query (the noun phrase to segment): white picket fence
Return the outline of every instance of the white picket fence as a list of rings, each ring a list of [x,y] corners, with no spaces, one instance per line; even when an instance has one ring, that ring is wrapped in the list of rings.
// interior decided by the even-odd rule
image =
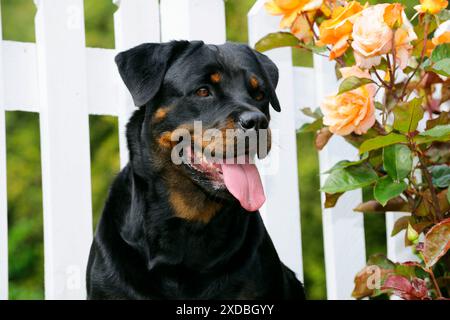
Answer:
[[[116,49],[85,48],[83,0],[34,0],[37,10],[35,22],[36,44],[3,40],[0,49],[0,182],[0,299],[8,299],[8,267],[6,179],[5,111],[26,111],[39,112],[41,141],[44,217],[45,269],[45,299],[84,299],[86,294],[84,279],[89,248],[92,240],[92,218],[88,114],[110,115],[119,117],[120,158],[122,166],[128,161],[123,128],[134,108],[131,98],[118,76],[113,58],[116,53],[144,42],[157,42],[175,39],[201,40],[218,44],[226,41],[224,0],[113,0],[119,8],[114,15]],[[300,106],[317,106],[322,96],[335,92],[336,82],[333,64],[320,57],[314,57],[314,69],[293,67],[290,48],[275,49],[267,53],[279,67],[280,79],[277,91],[282,107],[282,112],[273,114],[272,128],[280,131],[280,145],[274,146],[282,164],[277,175],[264,175],[265,167],[260,165],[268,201],[260,211],[282,260],[303,279],[295,131],[306,120],[298,110]],[[361,193],[356,191],[345,194],[334,209],[323,209],[323,228],[325,252],[327,293],[329,299],[350,299],[354,275],[366,264],[363,216],[351,210],[361,199]],[[258,0],[248,14],[250,46],[265,34],[278,30],[279,17],[268,16],[263,7],[265,0]],[[320,155],[320,167],[322,173],[338,160],[356,158],[356,151],[340,138],[333,138]],[[392,239],[388,238],[388,252],[391,257],[409,258],[400,245],[402,236]],[[393,219],[391,215],[386,219],[388,234],[392,229]],[[306,243],[316,239],[302,239]]]

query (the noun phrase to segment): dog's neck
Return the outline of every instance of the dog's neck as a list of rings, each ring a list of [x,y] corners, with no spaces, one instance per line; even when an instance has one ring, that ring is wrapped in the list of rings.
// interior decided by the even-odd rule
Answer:
[[[164,181],[167,187],[168,199],[169,203],[174,215],[185,220],[193,222],[208,223],[220,210],[223,206],[223,204],[220,200],[211,198],[207,193],[198,186],[190,179],[184,175],[178,174],[174,171],[169,169],[163,173]]]
[[[194,221],[177,216],[175,211],[170,209],[171,196],[163,179],[159,178],[152,179],[150,185],[138,176],[130,172],[132,179],[131,198],[130,209],[117,225],[120,226],[120,235],[128,245],[139,251],[146,261],[147,270],[151,271],[160,268],[178,266],[198,271],[219,270],[233,262],[239,256],[252,257],[256,248],[262,240],[263,236],[261,225],[262,221],[259,213],[247,213],[238,204],[231,203],[226,206],[221,206],[208,222]],[[192,199],[192,206],[209,206],[209,204],[194,203],[200,199]],[[151,202],[147,199],[158,199]]]

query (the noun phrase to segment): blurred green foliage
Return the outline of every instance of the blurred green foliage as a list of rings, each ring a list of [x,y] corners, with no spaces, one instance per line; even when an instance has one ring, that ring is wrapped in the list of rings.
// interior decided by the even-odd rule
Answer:
[[[9,228],[9,259],[10,299],[44,299],[44,269],[42,199],[39,130],[39,114],[24,112],[6,112],[7,147],[8,210]],[[308,297],[312,299],[326,299],[326,292],[320,202],[318,156],[314,147],[312,134],[297,134],[299,180],[302,218],[303,257],[305,280]],[[119,160],[117,118],[102,116],[90,116],[92,196],[93,216],[95,225],[101,212],[110,184],[119,170]],[[84,0],[85,12],[86,45],[91,47],[114,48],[114,34],[113,13],[116,9],[111,0]],[[18,41],[34,42],[34,17],[36,10],[32,0],[1,0],[3,39]],[[247,42],[247,14],[255,0],[225,0],[227,29],[227,37],[229,41]],[[385,250],[385,239],[384,216],[366,218],[367,250],[371,253]],[[295,65],[312,66],[312,56],[306,52],[295,50],[293,57]]]

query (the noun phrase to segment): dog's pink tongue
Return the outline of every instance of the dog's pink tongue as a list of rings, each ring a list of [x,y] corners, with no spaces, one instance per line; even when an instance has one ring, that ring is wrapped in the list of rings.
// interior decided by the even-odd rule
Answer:
[[[225,184],[228,190],[240,203],[243,208],[250,212],[258,210],[262,206],[265,201],[265,195],[258,170],[254,164],[222,164],[222,170]]]

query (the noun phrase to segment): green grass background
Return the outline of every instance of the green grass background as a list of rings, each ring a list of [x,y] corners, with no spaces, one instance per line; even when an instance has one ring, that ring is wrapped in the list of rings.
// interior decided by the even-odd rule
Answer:
[[[35,113],[19,112],[6,112],[7,153],[7,175],[9,234],[9,299],[44,299],[44,270],[42,200],[39,129],[39,115]],[[301,211],[305,284],[309,298],[316,299],[326,299],[326,294],[319,188],[318,156],[313,145],[313,136],[309,134],[297,135],[297,147]],[[92,199],[94,222],[98,220],[110,184],[119,169],[117,118],[104,116],[90,116],[91,150]],[[86,45],[91,47],[114,48],[113,14],[116,9],[111,0],[85,0]],[[36,10],[32,0],[1,0],[3,39],[9,40],[34,42],[34,17]],[[247,26],[246,15],[255,0],[225,0],[227,29],[227,38],[232,41],[247,42]],[[367,253],[385,252],[385,238],[384,215],[365,216]],[[296,65],[312,66],[311,56],[303,52],[295,52],[294,61]]]

